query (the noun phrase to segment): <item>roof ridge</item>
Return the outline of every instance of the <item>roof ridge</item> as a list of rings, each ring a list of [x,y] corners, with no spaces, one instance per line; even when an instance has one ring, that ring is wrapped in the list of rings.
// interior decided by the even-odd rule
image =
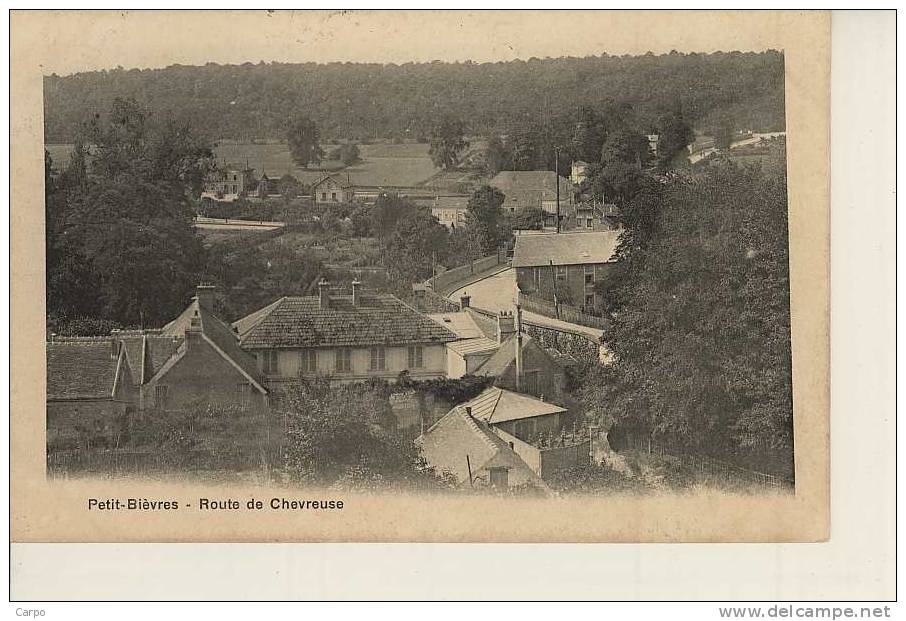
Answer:
[[[474,430],[478,433],[488,446],[494,450],[495,454],[500,451],[500,446],[495,443],[483,430],[476,419],[471,415],[463,410],[461,412],[467,423],[472,426]]]

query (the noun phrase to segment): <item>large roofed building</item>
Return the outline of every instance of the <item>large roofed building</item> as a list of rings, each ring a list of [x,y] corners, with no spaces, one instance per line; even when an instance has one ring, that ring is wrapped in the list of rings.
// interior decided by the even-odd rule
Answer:
[[[567,179],[558,175],[553,171],[502,171],[489,181],[489,185],[501,191],[505,196],[503,208],[511,212],[523,209],[542,209],[545,228],[556,230],[557,226],[557,187],[559,181],[559,210],[562,229],[574,228],[576,187]]]
[[[392,295],[365,292],[359,282],[353,282],[351,293],[333,291],[327,281],[319,284],[319,296],[285,297],[234,323],[241,347],[257,356],[259,369],[272,385],[292,381],[298,377],[325,376],[337,381],[361,380],[371,378],[395,379],[405,370],[414,380],[446,377],[445,344],[456,339],[455,335]]]

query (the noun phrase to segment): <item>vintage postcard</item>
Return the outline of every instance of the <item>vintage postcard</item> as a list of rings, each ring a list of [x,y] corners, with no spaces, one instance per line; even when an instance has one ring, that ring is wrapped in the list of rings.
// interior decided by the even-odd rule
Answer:
[[[823,12],[37,11],[12,14],[12,540],[18,542],[820,542],[829,536],[829,15]],[[240,47],[222,34],[242,32]]]

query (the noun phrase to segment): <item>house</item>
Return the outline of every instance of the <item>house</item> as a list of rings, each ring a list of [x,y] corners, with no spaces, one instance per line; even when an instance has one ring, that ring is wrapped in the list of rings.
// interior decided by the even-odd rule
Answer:
[[[440,223],[445,225],[448,229],[454,229],[465,224],[469,197],[467,196],[438,196],[434,198],[431,210],[432,215],[436,217]]]
[[[321,281],[318,296],[302,297],[284,297],[234,323],[241,347],[257,357],[258,367],[270,387],[277,388],[300,377],[329,377],[332,381],[345,382],[375,378],[394,380],[405,370],[413,380],[446,377],[446,344],[456,339],[455,335],[392,295],[366,292],[358,281],[353,281],[350,294],[332,291],[329,282]]]
[[[158,330],[114,331],[111,335],[121,342],[131,369],[133,380],[140,388],[140,409],[177,409],[202,402],[257,408],[266,408],[268,393],[253,357],[239,347],[238,340],[231,327],[213,314],[214,287],[200,285],[190,305],[175,319]]]
[[[544,400],[498,387],[490,387],[473,399],[460,405],[470,411],[473,417],[525,442],[534,442],[539,436],[559,433],[567,415],[567,409]]]
[[[416,441],[422,456],[438,474],[445,473],[453,477],[459,487],[483,489],[495,489],[503,491],[516,487],[531,487],[545,493],[551,491],[544,482],[486,422],[475,417],[467,407],[456,406],[424,432]]]
[[[562,230],[574,227],[575,217],[575,188],[569,180],[559,176],[553,171],[502,171],[489,181],[489,185],[496,188],[506,196],[502,207],[512,213],[520,209],[542,209],[544,217],[544,228],[557,229],[558,210]],[[557,190],[559,184],[559,211],[557,200]]]
[[[49,451],[77,448],[88,438],[109,446],[119,445],[119,438],[128,432],[130,421],[138,407],[139,391],[133,380],[133,374],[123,348],[117,339],[109,337],[82,337],[66,338],[54,337],[46,346],[47,379],[46,386],[46,414],[47,446]]]
[[[566,362],[570,357],[543,347],[533,338],[527,334],[517,335],[514,315],[510,312],[502,312],[493,318],[468,306],[467,296],[464,296],[462,309],[458,312],[430,314],[431,319],[455,333],[458,339],[447,344],[447,373],[449,378],[456,379],[468,374],[495,378],[494,382],[496,386],[557,400],[565,393],[566,373]],[[521,359],[518,365],[516,351],[521,339]],[[517,368],[521,365],[518,387],[516,379]]]
[[[586,161],[577,160],[577,161],[572,162],[571,166],[570,181],[577,186],[582,184],[587,178],[587,169],[589,165]]]
[[[566,303],[577,307],[594,308],[600,301],[596,285],[607,277],[616,260],[615,254],[622,231],[617,230],[592,232],[583,232],[522,236],[516,236],[512,265],[516,270],[518,288],[525,294],[537,296],[556,303]]]
[[[354,188],[348,178],[344,179],[340,176],[335,174],[331,174],[323,177],[312,185],[311,191],[314,201],[319,204],[340,203],[352,202],[354,195]]]
[[[253,169],[236,164],[232,164],[216,170],[209,174],[205,181],[204,188],[201,197],[218,201],[231,202],[247,194],[258,186]]]
[[[602,231],[611,230],[617,228],[617,219],[620,214],[619,210],[614,203],[596,203],[592,200],[579,202],[576,206],[576,230],[595,231]]]

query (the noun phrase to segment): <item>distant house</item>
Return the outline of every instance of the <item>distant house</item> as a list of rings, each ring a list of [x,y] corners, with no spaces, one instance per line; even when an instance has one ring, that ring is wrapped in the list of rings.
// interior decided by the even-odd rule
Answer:
[[[433,314],[428,316],[440,325],[447,327],[457,335],[457,340],[447,343],[447,376],[455,379],[467,374],[492,377],[496,386],[516,391],[516,351],[518,341],[513,313],[499,313],[495,320],[469,307],[465,307],[459,312]],[[544,348],[528,334],[522,334],[522,369],[518,389],[523,393],[555,399],[560,398],[565,393],[566,369],[565,362],[570,358],[558,352]]]
[[[595,285],[606,278],[616,259],[615,254],[622,230],[517,236],[512,264],[516,271],[518,286],[523,293],[539,296],[547,300],[592,309],[599,301]]]
[[[432,215],[436,217],[440,223],[445,225],[448,229],[454,229],[465,224],[469,197],[467,196],[438,196],[434,198],[431,210]]]
[[[578,160],[571,163],[570,181],[576,185],[581,185],[587,178],[587,169],[589,165],[586,161]]]
[[[354,187],[350,182],[339,175],[334,174],[327,175],[316,182],[312,185],[311,191],[313,199],[317,204],[342,203],[351,202],[354,197]]]
[[[357,281],[353,281],[351,294],[334,292],[326,281],[319,283],[319,295],[310,297],[284,297],[234,323],[242,348],[257,357],[259,371],[266,377],[269,386],[276,388],[299,377],[325,377],[337,382],[359,381],[371,378],[395,380],[403,370],[414,380],[446,377],[445,344],[456,339],[452,332],[440,326],[392,295],[366,292]]]
[[[604,231],[616,228],[616,219],[619,215],[619,210],[614,203],[596,203],[591,200],[579,202],[576,206],[576,230],[595,231]]]
[[[128,432],[130,421],[139,406],[139,388],[134,382],[128,360],[119,340],[109,337],[87,337],[65,338],[56,337],[46,345],[47,380],[46,387],[46,413],[47,445],[50,450],[75,448],[83,435],[80,430],[89,431],[94,438],[101,438],[109,445],[116,446],[120,437]]]
[[[502,207],[511,212],[523,209],[543,209],[544,227],[548,229],[556,229],[558,216],[557,189],[559,183],[559,213],[561,229],[568,229],[574,227],[575,217],[575,188],[569,180],[559,176],[553,171],[502,171],[489,181],[489,185],[496,188],[506,196]]]
[[[533,487],[543,492],[550,492],[549,488],[539,476],[519,457],[508,443],[499,437],[488,423],[474,416],[466,406],[456,406],[430,427],[416,442],[425,461],[439,473],[446,473],[454,478],[458,486],[468,488],[507,490],[513,487]]]
[[[219,201],[231,202],[247,194],[255,189],[258,183],[254,175],[254,170],[248,167],[234,164],[223,167],[210,173],[206,179],[201,197]]]

